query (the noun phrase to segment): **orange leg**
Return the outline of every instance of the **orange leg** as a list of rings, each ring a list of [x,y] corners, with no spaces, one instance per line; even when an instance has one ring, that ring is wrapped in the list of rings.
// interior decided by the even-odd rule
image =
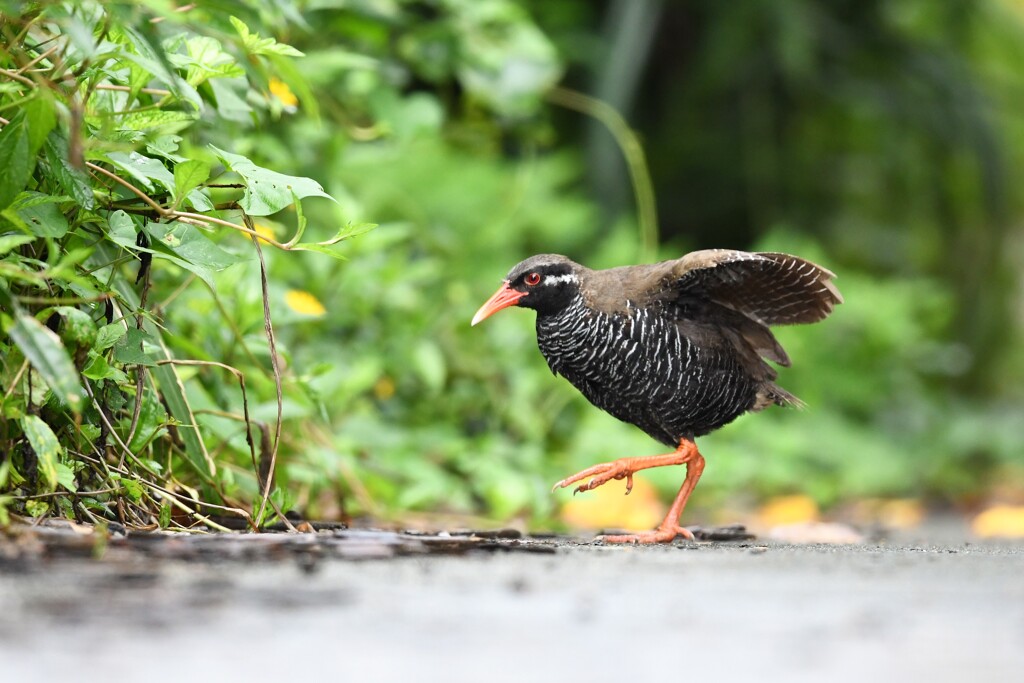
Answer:
[[[558,482],[552,489],[563,488],[578,481],[591,477],[590,481],[577,487],[573,493],[591,490],[613,479],[626,479],[626,494],[632,489],[632,475],[639,470],[662,466],[685,464],[687,469],[686,477],[664,520],[656,530],[632,534],[600,536],[600,540],[611,543],[660,543],[669,542],[679,535],[692,540],[693,533],[678,524],[689,496],[696,486],[704,469],[704,460],[693,441],[681,439],[679,446],[673,453],[653,456],[620,459],[591,467]]]

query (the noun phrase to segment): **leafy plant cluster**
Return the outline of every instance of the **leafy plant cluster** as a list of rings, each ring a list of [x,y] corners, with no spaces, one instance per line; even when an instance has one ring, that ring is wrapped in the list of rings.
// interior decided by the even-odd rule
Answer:
[[[183,358],[172,352],[174,297],[190,287],[199,287],[220,304],[214,273],[240,262],[263,257],[261,243],[289,251],[307,250],[335,255],[335,245],[358,227],[346,226],[328,241],[301,242],[306,225],[301,199],[329,196],[316,181],[275,172],[207,141],[222,119],[271,120],[282,112],[282,102],[272,94],[275,82],[308,91],[289,59],[302,56],[294,48],[258,34],[232,15],[227,26],[204,25],[181,12],[94,3],[44,3],[17,15],[8,8],[0,19],[6,49],[0,55],[0,217],[0,301],[3,305],[0,376],[4,390],[0,428],[0,488],[10,492],[0,508],[39,516],[52,510],[83,520],[115,519],[134,526],[187,525],[215,514],[238,514],[254,527],[263,522],[282,423],[252,421],[246,383],[276,385],[279,406],[282,377],[269,309],[264,317],[266,352],[242,369],[203,354]],[[293,209],[294,236],[285,243],[258,234],[254,219]],[[218,376],[207,385],[222,393],[218,407],[197,408],[187,387],[193,376]],[[251,499],[259,501],[253,511],[244,510],[231,474],[248,457]],[[202,428],[200,413],[218,411],[236,423],[230,433],[212,434]],[[244,349],[250,345],[224,311],[210,327],[224,326]],[[263,268],[262,299],[267,303],[266,274]],[[223,459],[223,450],[240,457]]]
[[[0,6],[0,514],[58,514],[86,521],[116,520],[137,527],[222,526],[231,516],[256,529],[297,501],[275,483],[316,482],[303,497],[334,489],[339,467],[321,468],[316,441],[330,438],[323,418],[338,419],[351,401],[367,394],[361,361],[336,363],[344,338],[328,344],[332,354],[292,364],[291,345],[306,342],[304,325],[327,311],[299,280],[307,268],[336,273],[341,241],[374,227],[357,220],[364,212],[341,185],[331,191],[339,200],[320,202],[310,217],[328,240],[306,241],[307,212],[302,199],[332,196],[301,172],[331,148],[437,131],[448,111],[467,106],[466,129],[493,138],[535,111],[543,90],[559,75],[553,48],[517,7],[505,1],[375,4],[324,11],[325,38],[298,67],[303,54],[270,34],[315,33],[293,4],[255,10],[245,2],[222,3],[210,11],[191,5],[49,2]],[[414,364],[436,392],[444,383],[443,361],[434,348],[416,346]],[[343,388],[346,398],[328,414],[328,389]],[[370,382],[377,397],[388,394],[386,376]],[[364,487],[348,472],[348,487],[358,498]]]
[[[971,368],[973,350],[956,339],[964,293],[933,273],[871,262],[863,254],[884,232],[859,230],[886,209],[860,191],[852,170],[833,197],[814,168],[798,178],[742,162],[775,141],[752,124],[738,137],[731,126],[731,68],[758,40],[696,44],[698,80],[656,63],[665,104],[694,96],[645,142],[660,178],[671,165],[693,174],[678,186],[658,190],[668,241],[653,254],[653,201],[637,169],[636,138],[626,139],[642,220],[587,193],[588,160],[577,140],[587,118],[622,126],[603,106],[554,87],[563,72],[580,81],[578,55],[601,54],[600,18],[592,3],[495,0],[361,0],[354,2],[188,5],[104,2],[0,3],[0,462],[0,514],[53,515],[145,527],[260,526],[293,508],[315,517],[413,518],[441,513],[554,521],[558,506],[549,483],[601,459],[655,452],[646,436],[596,410],[549,372],[537,353],[529,314],[511,310],[471,330],[467,321],[511,265],[533,252],[559,252],[601,268],[716,246],[792,251],[836,269],[847,302],[824,324],[779,332],[795,363],[779,381],[810,404],[807,412],[770,411],[741,420],[701,442],[710,462],[696,503],[804,490],[825,504],[866,495],[929,495],[949,501],[980,495],[1015,467],[1017,397],[1010,390],[990,399],[950,390]],[[913,238],[898,243],[924,260],[942,248],[919,211]],[[724,32],[743,3],[697,3],[708,25]],[[784,151],[812,161],[835,136],[788,139]],[[705,217],[700,211],[760,202],[766,196],[779,198],[773,210]],[[803,113],[808,130],[825,131],[842,119],[832,106]],[[773,190],[768,181],[809,187],[817,202]],[[889,158],[864,141],[849,162]],[[678,472],[652,474],[667,496],[678,487]],[[778,90],[758,81],[765,103]],[[726,156],[704,146],[725,139]],[[692,180],[712,178],[721,195]]]

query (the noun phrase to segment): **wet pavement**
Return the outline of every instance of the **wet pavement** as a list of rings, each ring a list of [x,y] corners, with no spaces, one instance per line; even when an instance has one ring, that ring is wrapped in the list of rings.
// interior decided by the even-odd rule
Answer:
[[[1024,543],[978,543],[931,530],[885,542],[850,545],[789,545],[742,538],[654,547],[601,546],[563,537],[521,537],[515,533],[423,535],[337,530],[316,533],[213,536],[115,534],[103,539],[80,528],[23,530],[0,537],[0,658],[3,681],[304,681],[621,681],[625,680],[848,681],[1017,681],[1024,670]]]

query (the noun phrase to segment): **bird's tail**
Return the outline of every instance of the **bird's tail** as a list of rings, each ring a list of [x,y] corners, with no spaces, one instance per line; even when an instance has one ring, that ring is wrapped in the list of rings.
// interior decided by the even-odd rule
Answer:
[[[773,383],[768,383],[758,392],[753,410],[761,410],[771,405],[777,405],[783,407],[792,407],[802,409],[807,405],[800,399],[791,393]]]

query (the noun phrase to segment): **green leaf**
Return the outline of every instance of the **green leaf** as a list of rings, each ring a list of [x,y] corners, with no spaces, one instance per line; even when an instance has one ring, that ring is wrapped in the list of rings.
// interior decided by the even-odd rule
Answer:
[[[93,346],[94,350],[100,352],[105,350],[111,347],[126,334],[127,329],[122,323],[113,323],[101,327],[97,332],[96,340]]]
[[[59,461],[56,465],[56,483],[69,491],[75,492],[77,489],[74,472],[69,466]]]
[[[346,257],[339,251],[338,244],[348,238],[365,233],[377,227],[377,224],[369,223],[362,223],[352,224],[350,223],[341,229],[335,236],[328,240],[316,243],[302,243],[292,246],[293,250],[310,251],[324,254],[340,260],[346,260]]]
[[[161,504],[161,505],[158,517],[158,521],[161,528],[167,528],[171,522],[171,506],[165,502]]]
[[[193,266],[218,271],[247,259],[247,258],[230,254],[207,238],[198,227],[175,221],[171,223],[149,224],[147,230],[153,239],[152,245],[156,254],[163,248]]]
[[[0,131],[0,210],[6,208],[25,187],[31,175],[34,157],[29,155],[29,137],[24,113],[20,111]]]
[[[36,192],[23,192],[11,207],[27,228],[35,235],[41,237],[58,238],[62,237],[68,232],[69,226],[68,220],[55,204],[65,198],[57,197]]]
[[[117,383],[127,383],[129,379],[126,373],[121,370],[110,365],[103,355],[94,352],[90,354],[90,361],[82,371],[82,374],[89,379],[96,380],[110,379]]]
[[[5,235],[0,237],[0,256],[24,244],[34,241],[35,237],[27,235]]]
[[[25,104],[23,109],[27,120],[28,128],[29,154],[34,157],[45,142],[49,134],[56,125],[56,115],[54,102],[48,91],[40,88],[37,96],[30,99]]]
[[[84,392],[77,372],[66,350],[58,337],[35,318],[25,314],[18,314],[15,323],[10,329],[8,334],[53,392],[76,413],[80,412],[84,403]]]
[[[122,339],[114,345],[114,360],[125,365],[136,365],[155,366],[156,362],[154,357],[145,351],[145,344],[154,344],[152,338],[144,331],[134,328],[130,328]]]
[[[192,159],[178,164],[174,167],[174,190],[175,202],[178,203],[193,190],[197,188],[210,177],[211,166],[202,160]]]
[[[50,491],[54,491],[58,483],[58,477],[57,466],[63,454],[63,450],[51,428],[40,417],[33,415],[26,415],[20,419],[23,431],[37,457],[39,470]]]
[[[72,306],[58,306],[51,310],[63,317],[63,323],[60,333],[62,339],[70,348],[89,348],[93,346],[97,335],[96,325],[88,314]]]
[[[144,491],[143,487],[137,480],[126,478],[122,478],[120,483],[122,488],[127,496],[134,502],[139,503],[142,499]]]
[[[447,375],[447,367],[443,354],[437,344],[428,340],[423,340],[413,349],[413,368],[430,391],[436,392],[442,389]]]
[[[230,153],[210,145],[216,154],[229,168],[241,176],[246,186],[243,198],[238,204],[249,214],[255,216],[269,215],[281,210],[293,203],[295,196],[300,199],[311,196],[317,196],[332,199],[323,189],[321,185],[310,178],[284,175],[258,166],[246,157]]]
[[[140,452],[168,422],[168,416],[166,411],[155,395],[147,391],[143,396],[137,429],[132,440],[128,445],[133,452]],[[158,463],[152,464],[156,466],[158,472],[160,467]]]
[[[154,182],[159,183],[166,191],[173,192],[175,185],[175,179],[171,172],[158,160],[141,154],[137,152],[131,152],[127,154],[120,152],[112,152],[102,156],[118,167],[127,172],[147,190],[152,191],[156,189]]]
[[[245,23],[231,15],[230,21],[242,39],[243,45],[250,54],[277,55],[296,57],[303,57],[303,53],[288,45],[278,42],[272,38],[262,38],[257,34],[251,32]]]
[[[82,207],[90,210],[96,207],[95,200],[89,179],[83,170],[74,167],[69,161],[68,154],[67,141],[58,131],[54,131],[47,139],[44,145],[45,157],[55,180],[64,192],[71,197]]]
[[[176,133],[186,128],[198,119],[197,115],[188,112],[161,110],[149,110],[126,113],[117,118],[117,126],[119,130],[136,131],[141,131],[158,129],[165,133]]]
[[[134,253],[141,252],[150,253],[156,258],[169,261],[190,272],[194,273],[213,289],[215,287],[212,270],[219,270],[239,261],[239,257],[229,255],[202,235],[197,228],[178,222],[167,224],[150,224],[148,232],[152,238],[150,248],[136,246],[138,228],[134,220],[123,211],[119,210],[111,213],[108,219],[109,229],[107,235],[112,242]]]

